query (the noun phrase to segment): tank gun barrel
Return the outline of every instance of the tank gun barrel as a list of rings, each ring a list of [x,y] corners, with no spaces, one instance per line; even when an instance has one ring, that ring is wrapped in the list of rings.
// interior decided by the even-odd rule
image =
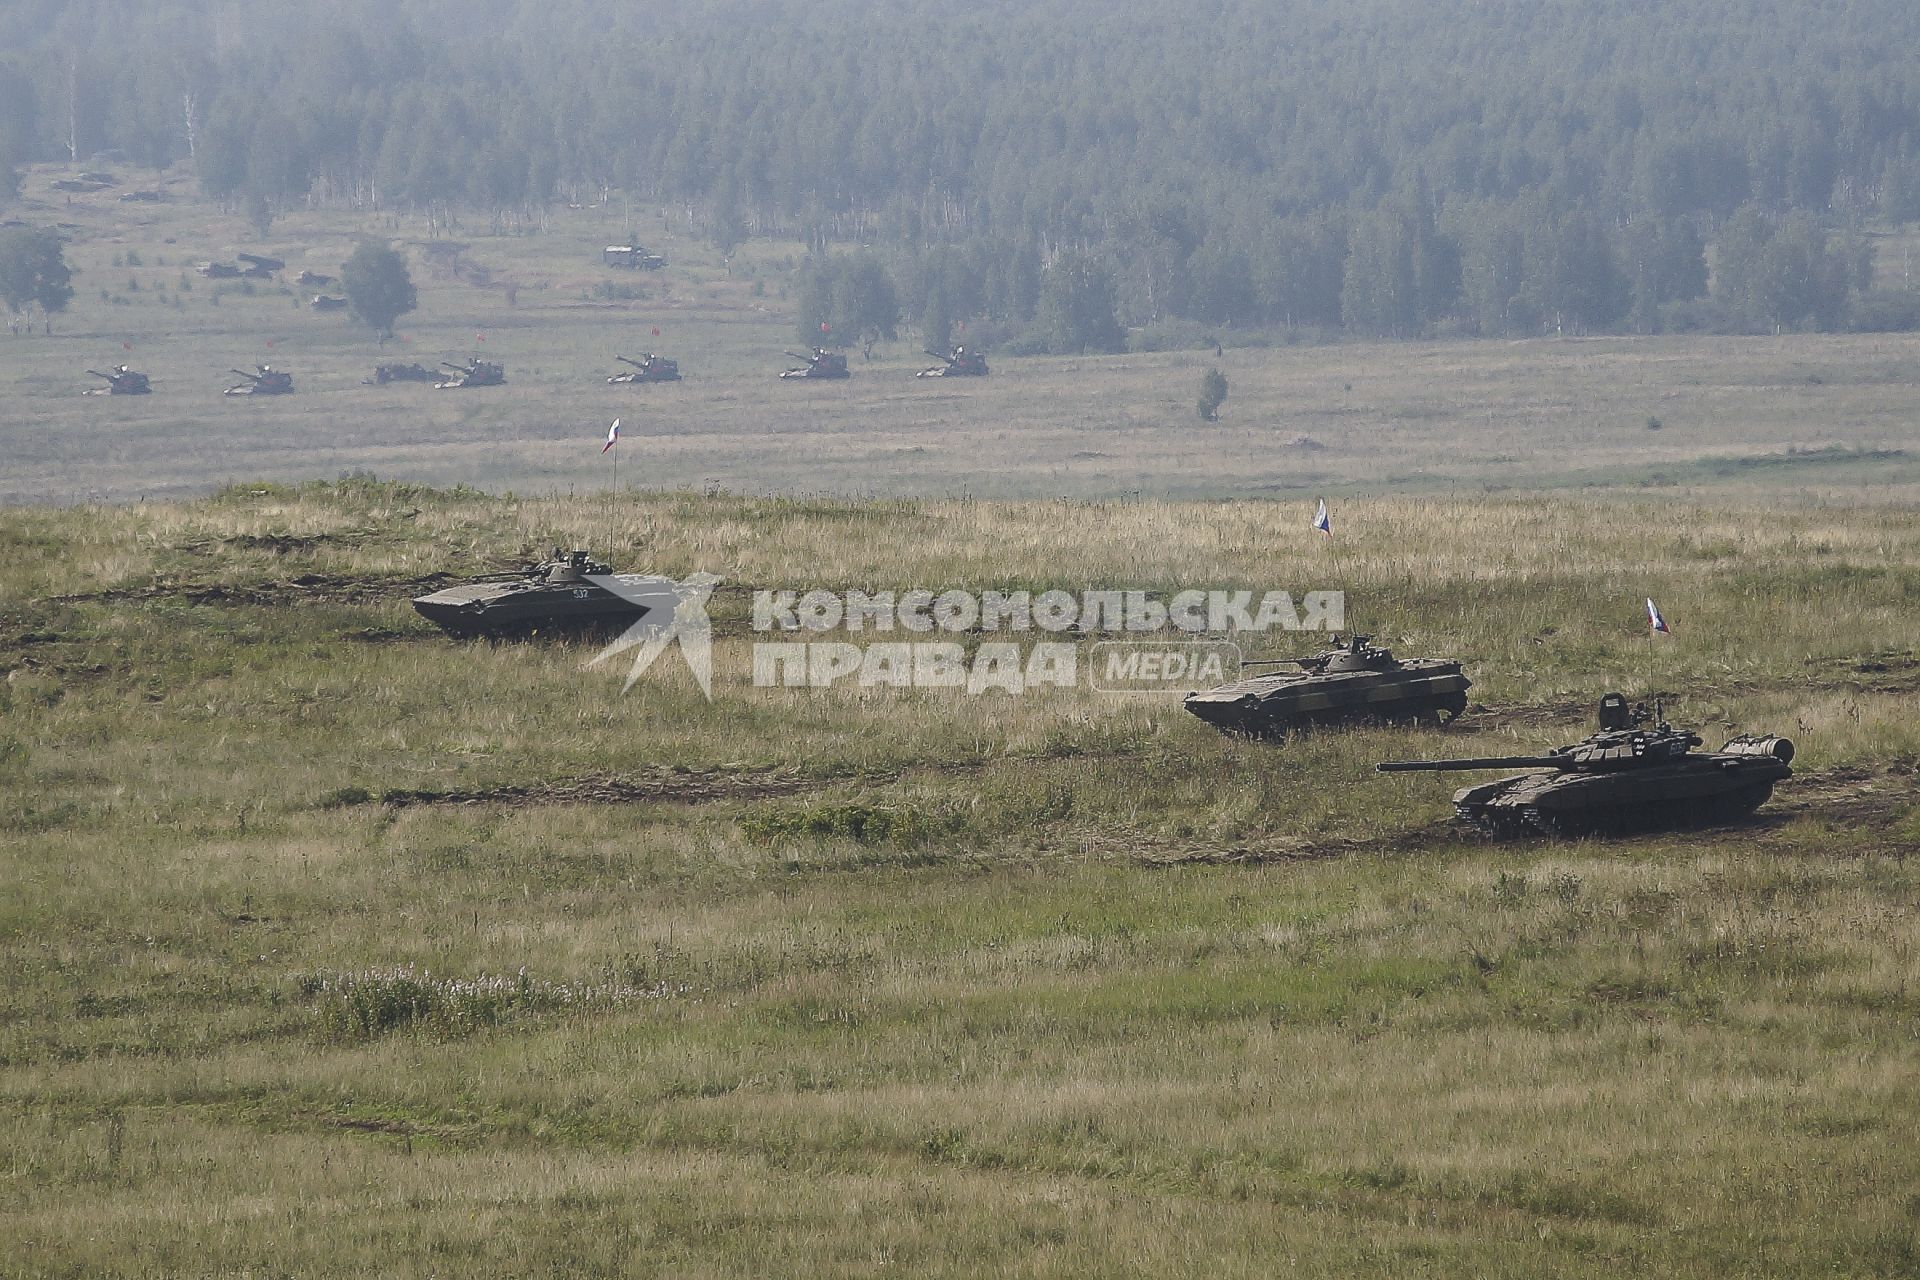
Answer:
[[[638,368],[646,368],[643,362],[628,358],[623,355],[616,355],[616,360]]]
[[[816,358],[811,355],[802,355],[789,350],[782,353],[793,359],[805,362],[810,363]]]
[[[113,375],[91,369],[85,371],[93,376],[111,381],[115,380]]]
[[[233,368],[229,371],[252,381],[260,381],[262,375]]]
[[[1376,771],[1383,772],[1459,771],[1464,770],[1498,768],[1561,768],[1567,764],[1567,759],[1557,756],[1505,756],[1470,759],[1417,760],[1384,762],[1376,765]]]

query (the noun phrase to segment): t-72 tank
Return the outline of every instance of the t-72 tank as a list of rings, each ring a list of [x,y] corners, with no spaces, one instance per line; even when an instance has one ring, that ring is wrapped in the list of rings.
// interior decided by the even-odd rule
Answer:
[[[943,354],[929,348],[925,353],[944,362],[942,365],[920,371],[915,377],[983,377],[988,375],[989,369],[984,356],[963,346],[958,346],[951,353]]]
[[[1702,741],[1695,733],[1675,729],[1643,706],[1630,707],[1622,694],[1608,693],[1599,705],[1599,730],[1581,742],[1540,755],[1454,760],[1385,762],[1376,767],[1383,772],[1512,768],[1543,769],[1461,789],[1452,797],[1457,816],[1489,834],[1500,837],[1535,834],[1566,837],[1674,829],[1731,821],[1750,814],[1769,798],[1776,783],[1792,775],[1793,742],[1780,736],[1744,735],[1728,740],[1718,752],[1694,752]]]
[[[151,392],[150,380],[146,374],[131,370],[129,366],[123,364],[115,367],[114,372],[106,373],[89,369],[90,374],[107,382],[107,387],[90,389],[82,393],[88,395],[108,394],[113,395],[145,395]]]
[[[442,361],[442,367],[455,371],[451,375],[435,383],[436,389],[455,389],[499,386],[505,383],[504,367],[500,364],[470,357],[463,365]]]
[[[1257,675],[1210,690],[1188,694],[1184,703],[1186,710],[1225,731],[1279,739],[1296,727],[1370,721],[1430,721],[1444,726],[1464,710],[1469,682],[1458,661],[1424,658],[1397,660],[1389,650],[1372,645],[1368,636],[1357,634],[1314,657],[1245,665],[1260,666],[1298,665],[1303,671]]]
[[[294,389],[293,378],[285,372],[262,364],[257,366],[257,372],[250,373],[236,369],[230,370],[248,381],[228,387],[223,394],[230,396],[291,394]]]
[[[786,352],[790,358],[804,362],[804,367],[788,369],[779,375],[782,379],[844,379],[850,377],[846,355],[814,347],[810,355]]]
[[[630,574],[614,574],[611,568],[580,549],[567,553],[556,547],[551,559],[529,566],[519,578],[454,586],[413,599],[415,610],[456,637],[522,638],[537,635],[590,634],[617,631],[662,608],[670,619],[678,599],[672,579]],[[609,577],[617,582],[618,591],[602,583]]]
[[[615,359],[632,367],[632,371],[609,376],[606,381],[611,385],[679,381],[681,376],[676,361],[658,356],[651,352],[645,352],[638,360],[616,355]]]

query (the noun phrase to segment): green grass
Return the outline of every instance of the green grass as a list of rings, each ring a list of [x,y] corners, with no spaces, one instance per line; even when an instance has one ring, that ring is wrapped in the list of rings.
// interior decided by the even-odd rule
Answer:
[[[1609,495],[1346,501],[1330,546],[1271,503],[863,501],[674,493],[532,500],[355,480],[341,485],[243,485],[197,503],[0,511],[0,1269],[23,1274],[974,1274],[1901,1275],[1914,1271],[1914,960],[1920,829],[1911,619],[1920,577],[1920,523],[1904,506]],[[1325,733],[1278,747],[1223,739],[1164,699],[1060,691],[1026,698],[756,690],[747,682],[747,587],[1344,587],[1354,616],[1406,652],[1461,655],[1484,707],[1444,738],[1389,728]],[[1773,728],[1799,740],[1797,775],[1749,828],[1606,843],[1479,845],[1444,826],[1449,778],[1369,772],[1389,756],[1512,752],[1579,737],[1599,691],[1669,694],[1668,712],[1706,735]],[[585,645],[450,643],[411,613],[408,584],[580,539],[630,567],[725,572],[711,704],[672,658],[627,693]],[[1650,647],[1638,610],[1656,596],[1677,632]]]

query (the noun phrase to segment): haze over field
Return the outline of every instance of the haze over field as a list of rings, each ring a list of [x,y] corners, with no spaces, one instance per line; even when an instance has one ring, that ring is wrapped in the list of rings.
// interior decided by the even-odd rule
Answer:
[[[0,9],[0,783],[0,1273],[28,1275],[1317,1276],[1915,1276],[1920,950],[1920,308],[1920,7],[1894,0],[1207,0],[1182,8],[1125,0],[733,0],[651,7],[605,0],[12,0]],[[1455,805],[1455,786],[1500,774],[1374,770],[1389,759],[1531,759],[1587,737],[1608,690],[1672,723]],[[1290,674],[1205,704],[1278,736],[1224,734],[1188,711],[1168,657],[1204,653]],[[934,632],[806,628],[812,604],[927,596],[979,608]],[[631,573],[619,600],[674,601],[675,639],[564,634],[565,617],[609,606],[587,554]],[[1292,670],[1326,638],[1290,629],[1310,600],[1417,665],[1346,649],[1340,694]],[[1387,724],[1286,721],[1363,704],[1414,670],[1438,674]],[[987,601],[1097,601],[1057,627],[988,626]],[[1118,625],[1188,592],[1222,607],[1208,632]],[[815,343],[847,358],[850,379],[782,378]],[[615,383],[644,351],[678,362],[679,381]],[[1103,686],[1096,652],[1140,659]]]

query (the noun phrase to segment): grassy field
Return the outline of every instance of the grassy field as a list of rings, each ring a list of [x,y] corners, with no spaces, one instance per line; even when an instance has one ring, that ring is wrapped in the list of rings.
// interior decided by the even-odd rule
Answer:
[[[164,206],[53,196],[37,170],[14,217],[67,223],[79,294],[52,333],[0,341],[0,814],[0,1274],[1318,1275],[1920,1275],[1916,960],[1919,850],[1920,338],[1807,336],[1255,347],[1074,359],[1002,357],[984,383],[914,382],[918,343],[903,336],[843,385],[781,385],[793,247],[753,242],[725,262],[660,209],[559,209],[537,237],[325,212],[289,212],[264,239],[171,186]],[[758,689],[748,679],[752,589],[1345,590],[1350,621],[1403,653],[1459,656],[1475,682],[1470,713],[1443,735],[1371,728],[1266,745],[1220,737],[1163,696]],[[1601,691],[1653,697],[1706,738],[1769,729],[1797,740],[1796,777],[1745,827],[1613,842],[1481,844],[1446,822],[1452,776],[1372,774],[1387,757],[1522,753],[1583,736]],[[672,654],[633,686],[589,644],[455,644],[418,619],[407,599],[450,580],[512,569],[555,545],[591,547],[626,569],[719,574],[712,701]],[[203,281],[191,265],[249,250],[330,274],[364,231],[405,244],[422,299],[386,352],[282,285]],[[360,387],[376,360],[452,360],[475,352],[509,366],[501,391]],[[288,400],[221,400],[226,368],[260,360],[291,368],[301,390]],[[613,355],[651,347],[682,361],[684,385],[610,389]],[[152,398],[82,397],[83,372],[125,359],[156,379]],[[596,265],[630,227],[673,265],[639,278]],[[1199,373],[1217,362],[1233,388],[1220,425],[1194,421]],[[619,494],[598,444],[615,413],[626,421]],[[1333,496],[1337,538],[1306,529],[1314,494]],[[1659,599],[1676,634],[1648,643],[1643,597]],[[1272,634],[1247,656],[1300,654],[1309,637]]]
[[[357,481],[296,487],[254,482],[197,502],[0,510],[0,1271],[18,1274],[1274,1275],[1915,1275],[1917,997],[1920,521],[1904,503],[1725,493],[1363,498],[1337,502],[1338,538],[1316,540],[1295,504],[783,498],[681,492],[530,498]],[[1163,697],[754,689],[746,677],[748,588],[1344,588],[1353,618],[1404,652],[1459,655],[1476,682],[1474,710],[1444,736],[1386,729],[1326,733],[1277,747],[1221,738]],[[1522,751],[1580,736],[1602,689],[1656,695],[1705,736],[1771,728],[1800,742],[1795,776],[1748,827],[1608,843],[1481,845],[1445,823],[1450,777],[1371,774],[1385,757]],[[713,701],[669,658],[626,694],[589,645],[450,643],[406,605],[420,588],[587,539],[627,567],[721,573]],[[1641,596],[1659,598],[1677,634],[1648,644]]]
[[[1558,339],[1334,346],[1227,347],[1091,358],[993,357],[986,381],[914,381],[925,361],[912,334],[885,345],[847,383],[798,385],[775,379],[794,340],[787,304],[797,247],[755,240],[725,261],[670,212],[622,205],[554,210],[543,235],[492,236],[483,225],[430,230],[424,219],[291,210],[262,238],[243,220],[192,201],[190,179],[173,175],[167,205],[120,204],[114,191],[68,198],[48,189],[56,170],[29,172],[18,218],[66,227],[78,295],[51,335],[0,341],[0,501],[116,501],[204,494],[225,481],[329,479],[351,472],[542,495],[601,491],[614,479],[598,445],[614,415],[625,419],[622,476],[628,485],[770,493],[954,497],[1267,497],[1622,485],[1674,492],[1762,488],[1911,500],[1920,488],[1920,335]],[[410,255],[421,299],[385,352],[341,314],[311,312],[290,278],[305,268],[332,275],[361,233],[395,238]],[[507,365],[508,387],[466,393],[359,385],[377,362],[458,359],[477,352]],[[675,386],[607,387],[615,355],[650,348],[679,359],[688,379]],[[293,371],[299,392],[284,400],[222,400],[230,369],[265,361]],[[284,282],[204,281],[190,268],[246,250],[285,258]],[[85,371],[125,360],[153,376],[151,398],[84,397]],[[631,229],[671,259],[659,274],[600,268],[598,249]],[[1200,424],[1193,407],[1202,371],[1217,364],[1232,388],[1220,424]],[[1906,239],[1883,236],[1882,272],[1898,273]]]

